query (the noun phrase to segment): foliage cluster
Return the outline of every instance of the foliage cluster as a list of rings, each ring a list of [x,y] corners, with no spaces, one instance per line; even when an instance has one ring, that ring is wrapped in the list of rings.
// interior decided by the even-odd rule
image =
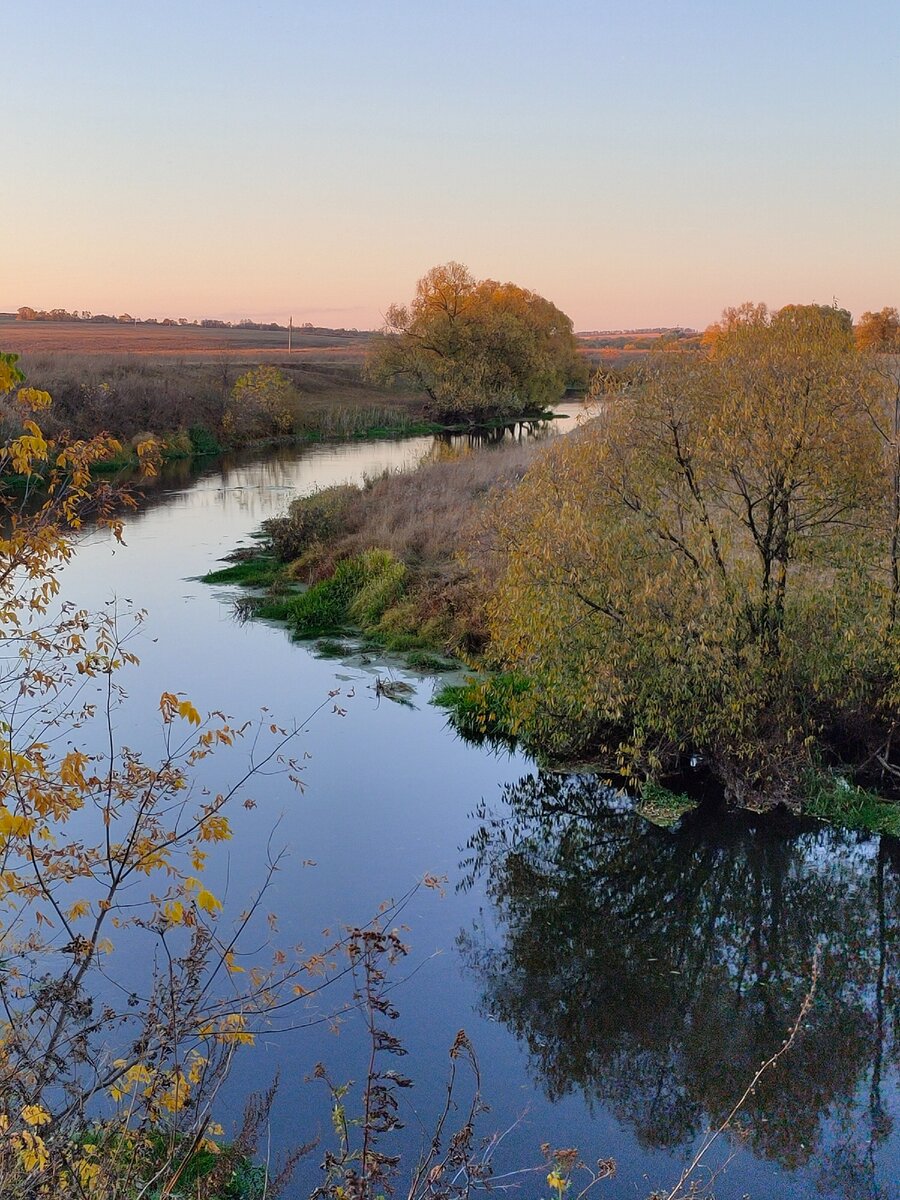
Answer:
[[[222,428],[227,439],[240,444],[275,436],[283,436],[293,431],[296,419],[299,397],[291,381],[279,368],[272,366],[260,366],[241,375],[236,381],[227,400],[222,420]]]
[[[210,1107],[238,1046],[253,1044],[255,1026],[277,1006],[291,1005],[327,982],[328,957],[290,954],[272,944],[244,965],[242,936],[265,915],[258,911],[278,858],[262,865],[261,889],[243,912],[219,924],[224,905],[205,878],[211,850],[232,837],[231,811],[243,797],[248,812],[256,803],[244,790],[261,766],[277,761],[299,782],[288,748],[296,733],[266,721],[258,742],[231,788],[214,794],[193,785],[193,771],[217,748],[237,747],[246,731],[218,712],[204,718],[187,697],[163,692],[158,705],[165,753],[153,764],[116,738],[121,672],[138,661],[131,646],[143,614],[79,611],[59,597],[58,569],[74,553],[73,536],[89,519],[121,535],[122,492],[91,480],[91,467],[122,449],[109,437],[70,442],[47,439],[34,418],[51,404],[47,393],[25,385],[14,355],[0,355],[0,397],[4,426],[0,455],[0,641],[0,929],[3,945],[0,986],[0,1192],[13,1198],[75,1194],[104,1200],[141,1195],[176,1195],[178,1179],[190,1180],[191,1195],[247,1200],[261,1192],[250,1162],[253,1118],[233,1148],[219,1146]],[[155,466],[146,446],[137,445],[147,471]],[[26,480],[24,492],[8,487],[11,476]],[[271,940],[254,928],[255,947]],[[276,1181],[270,1174],[263,1182],[269,1196]]]
[[[900,316],[896,307],[887,306],[878,312],[864,312],[855,329],[856,343],[859,349],[879,353],[900,354]]]
[[[531,468],[522,483],[494,504],[486,535],[504,564],[488,605],[491,662],[524,675],[531,685],[516,705],[515,728],[535,746],[563,755],[598,753],[626,774],[652,780],[698,756],[714,770],[733,802],[752,805],[798,804],[813,757],[895,773],[888,749],[897,717],[898,431],[894,394],[855,346],[848,313],[817,306],[791,306],[771,315],[762,305],[730,310],[706,338],[707,352],[661,354],[615,396],[599,405],[596,417],[571,438],[561,439]]]
[[[463,265],[452,262],[431,269],[417,284],[416,294],[409,306],[391,305],[381,335],[373,340],[366,360],[369,377],[378,382],[405,382],[428,394],[431,414],[436,420],[477,422],[500,416],[511,417],[540,412],[562,396],[567,387],[584,380],[571,320],[552,303],[537,294],[510,283],[501,284],[493,280],[477,281]]]

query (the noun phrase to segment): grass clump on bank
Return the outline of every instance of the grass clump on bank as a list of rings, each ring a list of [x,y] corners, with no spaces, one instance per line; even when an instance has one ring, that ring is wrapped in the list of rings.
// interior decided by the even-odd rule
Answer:
[[[803,810],[809,815],[839,826],[895,836],[900,836],[900,805],[853,783],[844,776],[822,771],[810,771],[807,776]]]
[[[372,550],[339,562],[331,576],[318,582],[289,601],[287,621],[296,637],[311,638],[341,632],[351,625],[359,628],[371,636],[387,608],[402,592],[406,573],[404,565],[396,561],[389,552]]]
[[[262,555],[244,558],[228,567],[209,572],[201,577],[201,582],[212,585],[223,584],[262,588],[272,586],[278,579],[282,573],[280,564],[273,557]]]
[[[697,807],[697,801],[684,793],[674,791],[658,783],[647,781],[641,786],[637,812],[645,819],[656,825],[667,827],[675,825],[683,815]]]

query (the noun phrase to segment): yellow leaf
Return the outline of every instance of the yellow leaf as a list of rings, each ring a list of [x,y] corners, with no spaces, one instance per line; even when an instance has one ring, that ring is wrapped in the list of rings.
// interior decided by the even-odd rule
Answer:
[[[202,887],[197,894],[197,903],[200,908],[212,914],[222,909],[222,904],[211,892]]]
[[[51,1118],[49,1114],[43,1107],[36,1105],[29,1105],[22,1108],[21,1117],[24,1122],[33,1126],[38,1126],[46,1124],[50,1122]]]
[[[186,719],[192,724],[198,725],[202,722],[198,711],[189,700],[185,700],[178,703],[178,711],[179,715]]]

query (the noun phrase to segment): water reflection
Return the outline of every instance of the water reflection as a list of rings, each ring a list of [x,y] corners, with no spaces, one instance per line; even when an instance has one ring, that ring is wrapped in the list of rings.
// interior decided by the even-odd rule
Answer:
[[[792,824],[777,829],[748,815],[714,819],[695,813],[677,830],[660,829],[634,816],[626,802],[592,780],[541,774],[503,788],[508,814],[494,817],[484,809],[465,864],[470,884],[480,876],[497,911],[500,942],[494,945],[473,931],[459,936],[463,959],[483,987],[483,1008],[528,1044],[532,1070],[552,1099],[574,1091],[610,1109],[646,1146],[674,1149],[725,1117],[759,1065],[779,1046],[802,1004],[816,947],[822,946],[822,969],[817,995],[800,1039],[749,1099],[739,1120],[751,1151],[790,1170],[805,1165],[827,1192],[843,1196],[893,1196],[881,1152],[892,1135],[897,1063],[897,926],[900,868],[896,843]]]
[[[179,493],[208,487],[217,492],[246,492],[245,505],[252,505],[252,491],[294,493],[305,484],[318,488],[349,479],[359,480],[382,471],[408,469],[425,459],[453,452],[544,440],[573,429],[585,406],[578,401],[557,405],[556,420],[522,421],[499,427],[390,440],[370,440],[277,445],[224,453],[215,457],[175,459],[165,462],[156,476],[141,479],[135,470],[127,469],[116,478],[134,485],[140,490],[142,510],[161,503],[170,503]]]

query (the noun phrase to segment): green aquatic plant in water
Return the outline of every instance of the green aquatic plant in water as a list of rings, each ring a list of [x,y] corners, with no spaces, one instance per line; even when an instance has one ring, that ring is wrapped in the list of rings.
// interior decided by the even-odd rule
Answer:
[[[697,806],[697,801],[684,793],[674,791],[655,782],[645,782],[640,790],[640,797],[635,810],[644,819],[658,826],[668,827],[677,823],[683,815]]]

